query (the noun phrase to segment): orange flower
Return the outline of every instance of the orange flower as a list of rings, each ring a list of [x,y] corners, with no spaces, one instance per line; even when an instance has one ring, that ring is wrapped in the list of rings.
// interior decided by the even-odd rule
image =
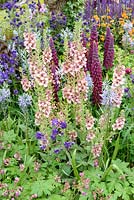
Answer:
[[[112,19],[111,16],[107,16],[108,19]]]
[[[127,19],[128,19],[128,16],[125,10],[124,12],[123,10],[122,14],[122,18]]]
[[[119,24],[123,26],[125,23],[126,22],[122,19],[120,19],[119,22]]]
[[[129,35],[132,36],[134,35],[134,28],[133,28],[129,31]]]

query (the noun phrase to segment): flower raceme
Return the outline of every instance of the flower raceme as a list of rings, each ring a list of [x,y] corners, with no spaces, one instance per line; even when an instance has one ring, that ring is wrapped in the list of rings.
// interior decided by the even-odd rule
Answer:
[[[91,69],[90,67],[91,71],[91,75],[93,82],[93,103],[96,105],[100,104],[102,99],[101,94],[102,96],[102,70],[101,65],[99,60],[98,51],[97,43],[94,40],[93,44],[92,57]]]
[[[112,127],[114,131],[117,130],[122,130],[125,124],[125,117],[123,116],[121,116],[117,118],[116,121],[112,126]]]
[[[106,68],[107,69],[111,68],[113,66],[114,54],[114,39],[112,35],[109,27],[107,27],[106,35],[105,39],[104,48],[104,59],[103,64]]]
[[[36,35],[34,33],[30,33],[26,32],[23,34],[24,38],[24,45],[28,53],[29,53],[34,49],[36,49]]]
[[[115,94],[115,98],[113,100],[113,106],[118,107],[120,107],[122,99],[124,92],[124,88],[123,86],[124,82],[125,70],[125,66],[121,65],[123,66],[118,66],[114,69],[113,80],[111,88]]]
[[[63,68],[63,74],[66,75],[67,79],[67,83],[66,84],[62,90],[63,94],[63,96],[67,101],[69,103],[73,103],[78,104],[83,100],[87,100],[88,87],[88,83],[86,79],[86,74],[84,71],[84,70],[86,66],[87,59],[86,58],[86,48],[81,45],[80,48],[75,42],[71,42],[69,46],[68,55],[62,66]]]
[[[86,48],[81,46],[81,47],[79,50],[76,44],[74,43],[76,42],[71,42],[73,43],[70,43],[68,55],[68,59],[63,63],[63,66],[62,64],[64,74],[69,74],[74,77],[78,73],[83,69],[86,65],[87,60],[85,55],[86,53]]]
[[[94,24],[91,30],[90,41],[90,46],[89,50],[87,54],[87,70],[90,71],[91,75],[92,78],[92,73],[91,66],[93,62],[92,58],[93,60],[93,44],[95,41],[97,45],[98,43],[98,39],[97,26],[95,25]]]

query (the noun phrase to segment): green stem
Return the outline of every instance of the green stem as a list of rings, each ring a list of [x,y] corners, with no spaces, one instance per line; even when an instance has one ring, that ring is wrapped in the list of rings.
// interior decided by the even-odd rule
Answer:
[[[111,161],[116,159],[117,154],[119,149],[119,144],[120,134],[119,134],[115,144],[115,148],[113,153]]]
[[[80,178],[77,168],[76,163],[76,149],[75,149],[72,155],[72,165],[75,177],[79,180]]]
[[[68,151],[66,151],[66,153],[72,166],[75,177],[79,180],[80,180],[80,178],[77,168],[76,161],[75,157],[76,159],[76,149],[75,149],[72,155],[72,159]]]
[[[113,167],[111,164],[104,173],[103,178],[102,176],[101,181],[104,181],[106,176],[107,176],[112,169]]]
[[[28,113],[26,111],[25,118],[25,123],[26,127],[25,136],[27,149],[27,153],[29,156],[30,152],[30,147],[29,143],[28,130]]]
[[[114,151],[112,157],[111,161],[112,163],[112,160],[115,160],[119,149],[119,142],[120,134],[119,134],[117,139],[116,142]],[[111,170],[112,170],[113,166],[112,164],[110,164],[110,165],[106,170],[104,173],[104,174],[101,180],[104,181],[106,176],[108,175]]]

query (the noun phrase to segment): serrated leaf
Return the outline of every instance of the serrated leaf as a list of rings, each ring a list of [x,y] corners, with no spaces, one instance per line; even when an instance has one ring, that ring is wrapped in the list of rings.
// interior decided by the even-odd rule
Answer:
[[[6,132],[3,134],[3,138],[6,142],[10,143],[16,140],[16,133],[15,135],[14,130],[9,130],[11,131]]]
[[[47,195],[51,195],[51,193],[55,187],[56,183],[54,179],[50,178],[52,179],[44,180],[39,180],[34,182],[31,187],[31,194],[37,193],[37,194],[40,198],[43,194]]]
[[[48,199],[49,200],[66,200],[66,198],[60,195],[55,194],[51,195]]]

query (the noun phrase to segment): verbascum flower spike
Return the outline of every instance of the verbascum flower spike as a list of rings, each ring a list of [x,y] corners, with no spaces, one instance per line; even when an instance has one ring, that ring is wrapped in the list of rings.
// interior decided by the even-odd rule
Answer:
[[[90,45],[89,52],[87,54],[87,67],[88,71],[92,72],[91,71],[92,58],[93,52],[93,46],[94,40],[97,44],[98,43],[98,39],[97,26],[95,25],[94,24],[91,30],[90,41]]]
[[[93,103],[97,105],[99,105],[101,103],[102,97],[101,98],[102,92],[102,70],[98,55],[98,49],[97,44],[94,40],[93,45],[93,52],[92,57],[91,72],[93,83]]]
[[[103,65],[107,68],[105,69],[109,69],[113,66],[114,54],[114,39],[112,35],[109,26],[107,29],[105,41],[104,46],[104,58]]]

